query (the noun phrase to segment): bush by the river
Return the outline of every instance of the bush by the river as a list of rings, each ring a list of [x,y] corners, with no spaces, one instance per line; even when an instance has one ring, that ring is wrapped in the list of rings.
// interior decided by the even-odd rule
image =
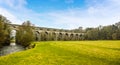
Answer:
[[[34,37],[33,28],[30,22],[28,21],[24,22],[20,27],[19,25],[16,35],[16,43],[21,45],[25,47],[29,46],[30,45],[33,40],[34,42]]]

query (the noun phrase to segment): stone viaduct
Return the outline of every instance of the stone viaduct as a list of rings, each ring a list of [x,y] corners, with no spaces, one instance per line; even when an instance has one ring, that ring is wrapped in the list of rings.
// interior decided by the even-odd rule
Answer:
[[[51,40],[56,41],[60,41],[65,40],[63,41],[72,40],[81,40],[81,37],[85,34],[83,33],[75,33],[75,32],[71,30],[59,29],[52,28],[40,27],[36,27],[34,28],[35,40],[38,41],[53,41]],[[21,25],[11,24],[10,23],[10,27],[15,30],[17,30],[17,27]]]

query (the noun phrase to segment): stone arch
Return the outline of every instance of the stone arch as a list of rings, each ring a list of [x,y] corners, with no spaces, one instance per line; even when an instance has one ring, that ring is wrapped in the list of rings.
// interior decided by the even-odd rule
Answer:
[[[42,39],[43,37],[43,41],[48,41],[49,39],[49,32],[48,31],[44,31],[43,34]]]
[[[69,34],[67,33],[64,34],[64,39],[65,41],[69,40]]]
[[[12,29],[10,33],[10,43],[14,43],[15,45],[16,41],[16,33],[17,33],[16,29]]]
[[[50,39],[54,41],[57,40],[57,33],[55,32],[51,32],[51,36],[53,36],[51,38],[53,39]]]
[[[58,35],[58,40],[63,40],[63,34],[60,32]]]
[[[74,40],[74,34],[72,32],[70,35],[70,40]]]
[[[40,41],[40,32],[39,31],[35,31],[35,39],[36,41]]]
[[[75,40],[79,40],[79,35],[77,34],[75,34]]]
[[[48,35],[48,32],[46,30],[45,33],[46,34]]]
[[[12,33],[12,30],[16,31],[16,34],[14,33],[13,34],[15,34],[15,35],[14,35],[15,37],[14,37],[14,42],[15,42],[15,44],[21,44],[18,41],[19,40],[19,36],[20,34],[18,34],[18,31],[20,31],[17,28],[12,28],[11,33]],[[13,42],[11,38],[12,36],[11,36],[12,34],[10,34],[10,43]],[[10,44],[10,45],[12,45]],[[24,32],[23,33],[24,33]]]
[[[45,32],[43,30],[41,33],[41,41],[45,41]]]

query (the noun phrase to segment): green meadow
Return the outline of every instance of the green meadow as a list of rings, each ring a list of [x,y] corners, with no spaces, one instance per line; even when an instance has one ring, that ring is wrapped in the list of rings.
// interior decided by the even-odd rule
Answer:
[[[44,42],[32,42],[36,44],[36,47],[32,49],[26,50],[19,52],[13,53],[5,56],[1,56],[0,59],[0,65],[120,65],[120,41],[48,41]]]

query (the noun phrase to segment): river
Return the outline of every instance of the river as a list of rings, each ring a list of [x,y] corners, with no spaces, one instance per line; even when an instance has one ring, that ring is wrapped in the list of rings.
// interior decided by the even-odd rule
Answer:
[[[20,45],[16,45],[15,43],[12,43],[8,46],[4,46],[4,47],[0,49],[0,56],[6,55],[9,54],[20,51],[25,50],[25,48],[24,47]]]

